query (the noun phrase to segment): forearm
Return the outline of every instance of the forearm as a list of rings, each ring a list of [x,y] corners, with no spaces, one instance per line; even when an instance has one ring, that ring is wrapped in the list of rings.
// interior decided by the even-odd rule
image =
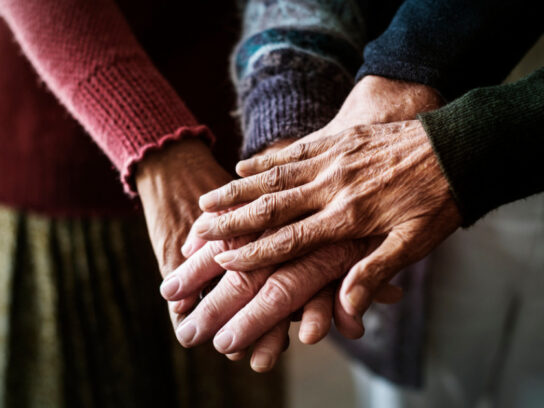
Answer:
[[[283,2],[249,1],[244,14],[244,27],[242,40],[236,48],[233,58],[233,79],[237,87],[239,106],[245,138],[242,156],[249,157],[280,138],[298,138],[319,129],[332,119],[352,87],[354,74],[361,62],[362,48],[365,42],[364,34],[364,22],[357,7],[351,2],[346,2],[342,7],[334,6],[323,0],[315,0],[308,2],[297,1]]]
[[[20,45],[40,76],[59,100],[85,128],[121,172],[125,181],[130,182],[134,166],[149,149],[159,147],[167,140],[178,139],[187,135],[211,137],[205,127],[196,128],[197,122],[174,91],[153,65],[134,37],[124,18],[112,0],[101,0],[86,2],[71,0],[0,0],[0,13],[8,23]]]
[[[448,99],[452,99],[475,87],[494,85],[501,82],[542,33],[542,25],[538,14],[534,10],[534,3],[528,0],[519,1],[509,0],[494,1],[484,0],[473,1],[463,0],[407,0],[399,9],[388,28],[380,37],[369,43],[365,49],[365,61],[358,73],[358,79],[368,75],[375,75],[428,85],[438,90]]]
[[[544,149],[544,134],[542,126],[544,119],[544,67],[531,75],[513,84],[477,89],[472,91],[441,109],[420,115],[419,118],[429,136],[462,214],[465,226],[470,225],[489,211],[501,205],[539,192],[544,191],[543,165]]]

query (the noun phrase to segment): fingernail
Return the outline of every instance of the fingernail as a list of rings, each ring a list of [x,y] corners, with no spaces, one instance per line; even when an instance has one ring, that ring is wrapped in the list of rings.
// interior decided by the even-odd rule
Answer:
[[[258,372],[267,370],[267,369],[271,368],[273,362],[273,358],[271,354],[266,352],[257,352],[253,357],[251,360],[251,366],[254,370]]]
[[[358,285],[355,285],[352,289],[348,291],[346,295],[348,301],[357,313],[360,313],[363,307],[363,302],[364,298],[365,290],[362,286]]]
[[[176,332],[176,336],[179,342],[185,347],[189,347],[197,334],[197,328],[193,321],[189,321],[184,323],[178,328]]]
[[[187,258],[192,252],[193,247],[192,244],[184,244],[182,248],[182,255]]]
[[[197,233],[197,234],[202,235],[206,233],[211,227],[211,224],[209,220],[203,220],[198,222],[195,229]]]
[[[168,299],[169,298],[173,297],[178,291],[181,285],[181,282],[179,278],[175,276],[173,276],[163,281],[160,287],[160,292],[163,297]]]
[[[202,210],[205,210],[210,209],[216,206],[218,201],[218,195],[216,191],[212,191],[208,193],[207,193],[200,197],[199,201],[199,205]]]
[[[214,260],[219,264],[223,266],[228,266],[229,263],[233,261],[237,258],[237,252],[235,251],[228,251],[222,253],[215,256]]]
[[[228,330],[226,330],[219,334],[215,337],[213,343],[216,349],[221,352],[225,352],[229,347],[232,343],[234,339],[232,332]]]
[[[251,167],[247,165],[250,164],[246,161],[240,161],[236,166],[236,171],[238,174],[246,172],[246,171]]]
[[[300,333],[300,338],[301,342],[305,343],[314,342],[317,337],[320,333],[319,326],[318,324],[314,322],[315,323],[309,323],[304,325],[301,330]]]

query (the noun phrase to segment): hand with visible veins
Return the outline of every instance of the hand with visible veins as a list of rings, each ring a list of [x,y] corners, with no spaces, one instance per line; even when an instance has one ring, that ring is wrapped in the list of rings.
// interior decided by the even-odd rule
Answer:
[[[219,328],[250,300],[255,294],[254,290],[241,290],[243,286],[258,289],[273,269],[269,269],[247,274],[228,271],[218,284],[198,305],[194,311],[181,325],[177,322],[177,335],[181,345],[188,346],[199,344],[213,336]],[[182,249],[184,256],[189,259],[167,277],[161,286],[161,294],[173,304],[193,304],[199,292],[215,278],[223,273],[223,269],[214,260],[214,256],[227,249],[236,248],[256,238],[256,235],[229,240],[206,243],[197,237],[192,228]],[[301,341],[310,344],[317,342],[328,332],[333,312],[334,286],[324,287],[304,305],[299,335]],[[275,326],[252,333],[255,340],[251,362],[252,369],[259,372],[271,370],[288,341],[289,316],[285,315]],[[354,338],[362,335],[363,329],[361,324],[338,309],[335,318],[338,327],[346,336]],[[240,359],[245,353],[245,349],[231,351],[227,356],[232,359]],[[280,141],[266,151],[278,150],[287,145],[292,141]],[[206,213],[201,218],[208,218],[213,215]]]
[[[376,119],[376,111],[364,114],[365,107],[372,101],[373,87],[359,84],[333,121],[324,128],[275,153],[242,161],[237,168],[238,173],[246,178],[235,181],[202,197],[199,203],[204,211],[216,211],[249,202],[242,207],[214,219],[196,223],[194,227],[198,237],[206,239],[220,239],[260,231],[272,227],[280,227],[275,233],[252,242],[234,251],[228,251],[216,256],[216,261],[226,268],[246,271],[281,263],[315,250],[326,244],[367,237],[382,237],[383,241],[376,250],[364,257],[352,268],[343,282],[340,300],[343,306],[351,315],[360,316],[366,309],[378,291],[402,268],[424,256],[461,224],[461,218],[425,132],[419,121],[414,120],[385,124],[361,124],[359,118],[366,120]],[[417,111],[437,107],[441,98],[429,88],[417,85],[423,96],[419,104],[401,104],[401,109],[392,104],[391,109],[400,109],[400,116],[414,116]],[[396,118],[394,111],[376,120]],[[416,96],[409,86],[403,93]],[[383,108],[388,104],[376,102]],[[367,105],[363,104],[366,92]],[[396,100],[405,100],[401,95]]]
[[[195,139],[188,139],[174,143],[148,155],[137,167],[136,182],[144,211],[149,234],[162,276],[166,277],[181,264],[185,261],[180,249],[194,221],[201,213],[197,203],[200,195],[233,179],[216,162],[207,146],[202,141]],[[279,324],[261,337],[254,347],[254,352],[261,350],[271,350],[279,354],[284,346],[288,328],[288,322]],[[181,300],[167,302],[170,316],[175,331],[179,327],[186,315],[198,301],[198,291]],[[186,247],[187,256],[207,242],[193,235],[190,241],[194,249]],[[232,359],[241,358],[240,353],[228,356]]]
[[[241,352],[272,330],[281,335],[277,325],[288,325],[290,315],[303,307],[302,320],[299,336],[304,343],[312,344],[323,338],[329,330],[333,313],[338,330],[348,338],[357,338],[363,334],[361,319],[354,319],[333,299],[336,287],[336,279],[340,278],[351,265],[378,245],[379,239],[363,241],[352,241],[323,248],[311,254],[279,267],[267,267],[247,272],[227,271],[216,286],[211,290],[187,317],[176,333],[183,346],[192,347],[213,338],[216,349],[225,354]],[[254,239],[254,235],[223,241],[210,241],[195,253],[164,281],[165,287],[172,278],[176,280],[175,291],[169,292],[162,290],[162,294],[169,300],[174,301],[190,297],[218,275],[223,273],[223,268],[213,260],[216,254],[232,247],[238,247]],[[258,371],[264,371],[263,367],[272,368],[284,342],[278,340],[269,344],[274,347],[260,355],[254,353],[251,366]],[[387,286],[377,296],[378,300],[391,303],[399,300],[399,289]]]
[[[347,100],[335,121],[331,122],[328,129],[344,126],[356,117],[369,123],[392,120],[401,117],[413,117],[416,112],[436,108],[440,103],[440,98],[434,91],[427,87],[374,77],[368,77],[360,82]],[[217,288],[205,298],[201,308],[196,310],[191,316],[189,328],[190,339],[186,340],[186,345],[198,344],[213,335],[219,326],[218,322],[223,323],[237,308],[246,303],[259,288],[267,294],[270,290],[260,287],[268,283],[264,276],[271,273],[271,268],[265,268],[257,273],[228,272]],[[336,302],[332,303],[331,296],[335,288],[330,284],[314,298],[321,306],[334,305],[335,321],[340,330],[348,337],[357,337],[362,335],[363,330],[359,316],[354,320],[349,317],[338,300],[338,290],[336,290]],[[319,340],[326,332],[330,324],[323,319],[324,324],[318,322],[320,314],[312,311],[312,302],[304,308],[303,319],[299,335],[302,341],[309,343]],[[240,333],[234,343],[245,344],[252,338],[257,338],[261,333],[257,330],[249,330],[243,331],[233,323],[234,328],[221,330],[222,335],[226,332]],[[381,293],[377,296],[377,300],[393,302],[400,298],[401,291],[386,284],[381,286]],[[265,328],[270,326],[270,321],[278,320],[278,314],[269,307],[268,313],[262,311],[262,302],[257,301],[247,309],[253,313],[261,307]],[[249,288],[236,305],[231,302],[231,293],[241,295],[233,284],[233,280]],[[176,272],[180,279],[187,281],[187,277],[191,275],[187,263]],[[286,293],[293,293],[292,299],[300,303],[300,296],[295,285],[285,288]],[[341,259],[342,248],[333,248],[331,259]],[[318,254],[317,258],[310,259],[307,263],[316,262],[312,266],[316,269],[321,268],[319,256],[324,254]],[[190,295],[190,287],[185,292],[181,291],[172,296],[177,299]],[[219,247],[207,254],[209,264],[213,252],[222,252]],[[197,273],[205,280],[214,277]],[[210,219],[202,217],[199,223],[207,223]],[[226,348],[222,348],[218,339],[218,348],[225,352]],[[295,266],[305,268],[303,261]],[[292,141],[282,141],[283,145],[289,145]],[[236,347],[232,345],[228,349],[231,353]],[[196,233],[193,227],[191,236],[196,237]],[[237,322],[243,322],[245,318],[238,318]],[[203,269],[196,267],[192,273]],[[346,267],[341,261],[337,266]],[[278,150],[279,142],[273,149]],[[314,332],[314,336],[304,334]],[[364,103],[373,100],[374,104]],[[223,318],[217,318],[223,312]],[[313,319],[304,317],[313,315]],[[217,267],[215,273],[222,269]],[[396,103],[391,103],[393,97]],[[242,245],[240,241],[235,246]],[[339,273],[337,267],[334,273]],[[339,255],[333,252],[340,251]]]

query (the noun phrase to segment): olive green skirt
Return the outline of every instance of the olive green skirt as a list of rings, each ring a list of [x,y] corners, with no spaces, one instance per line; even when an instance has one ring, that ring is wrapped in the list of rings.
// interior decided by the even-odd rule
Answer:
[[[160,279],[143,220],[139,217],[119,219],[57,219],[25,214],[0,206],[0,407],[76,407],[80,408],[93,407],[281,407],[285,398],[281,369],[265,375],[250,372],[247,360],[233,364],[208,345],[188,350],[183,349],[176,341],[169,321],[165,303],[160,297],[158,290]]]

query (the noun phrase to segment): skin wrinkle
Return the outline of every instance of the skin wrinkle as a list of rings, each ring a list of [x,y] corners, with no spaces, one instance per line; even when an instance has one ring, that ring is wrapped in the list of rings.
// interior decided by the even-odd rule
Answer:
[[[372,235],[373,246],[367,248],[367,270],[364,264],[352,265],[363,256],[359,254],[350,262],[337,262],[331,282],[344,277],[349,267],[358,275],[349,274],[344,279],[342,287],[335,290],[334,317],[340,331],[349,337],[356,331],[346,332],[342,329],[356,320],[346,314],[340,314],[336,305],[343,304],[341,293],[367,271],[374,279],[373,293],[368,294],[368,304],[373,296],[385,298],[398,299],[398,291],[383,292],[389,295],[381,295],[385,276],[390,276],[397,266],[387,251],[395,250],[395,234],[403,232],[401,243],[396,250],[406,252],[409,232],[427,231],[436,225],[451,228],[451,225],[434,222],[434,216],[413,210],[415,222],[401,225],[397,224],[398,216],[394,210],[408,200],[418,200],[424,203],[443,203],[444,208],[449,209],[447,200],[421,199],[415,188],[401,189],[394,194],[385,192],[400,185],[408,185],[410,172],[392,172],[376,182],[367,185],[368,179],[378,178],[393,163],[398,166],[409,166],[421,159],[423,164],[415,165],[420,174],[436,168],[425,163],[425,155],[415,155],[410,161],[403,159],[407,153],[424,143],[418,134],[411,134],[409,123],[400,123],[382,126],[365,126],[379,121],[386,117],[388,121],[412,119],[418,111],[439,106],[437,94],[427,87],[395,81],[365,77],[355,88],[346,101],[336,118],[324,128],[293,145],[304,143],[291,157],[305,158],[297,163],[297,172],[301,174],[309,163],[315,168],[305,170],[309,176],[317,169],[331,168],[341,150],[342,143],[350,142],[349,149],[353,149],[347,157],[357,157],[353,165],[366,166],[359,179],[355,170],[341,172],[339,168],[331,178],[330,173],[320,170],[313,179],[296,187],[292,188],[294,166],[288,166],[278,172],[280,176],[287,176],[281,187],[300,192],[304,187],[305,195],[300,202],[307,202],[310,194],[318,211],[304,220],[314,220],[310,226],[303,224],[302,228],[294,229],[301,242],[290,248],[290,256],[296,256],[291,249],[306,249],[330,232],[329,238],[337,239],[344,234],[350,223],[345,223],[345,215],[349,204],[353,207],[357,189],[353,185],[364,186],[367,190],[361,196],[365,209],[351,212],[351,226],[365,224],[374,232],[381,230],[392,233],[388,237]],[[266,313],[257,304],[258,294],[221,329],[230,328],[236,333],[237,348],[245,349],[245,344],[259,338],[262,332],[281,319],[276,310],[271,310]],[[293,271],[298,276],[310,273],[311,278],[305,280],[302,288],[286,286],[294,300],[291,306],[304,306],[304,300],[299,289],[308,290],[306,304],[312,300],[322,287],[308,288],[316,278],[312,255],[318,256],[322,253],[318,250],[295,261],[311,260]],[[237,168],[240,174],[246,176],[260,173],[286,161],[277,161],[278,157],[272,155],[258,161],[253,170],[248,165],[251,161],[242,162]],[[443,191],[441,186],[434,177],[419,177],[417,189],[430,189],[439,185],[438,190]],[[319,265],[330,258],[334,261],[348,256],[343,250],[319,257]],[[258,241],[267,245],[262,251],[273,251],[277,250],[270,238],[262,239]],[[242,316],[253,316],[253,323],[258,328],[248,327]],[[252,182],[247,180],[237,185],[243,190]],[[424,250],[429,246],[417,242],[420,249]],[[338,132],[344,132],[342,142],[338,140]],[[381,152],[394,145],[388,155]],[[253,250],[253,256],[263,255],[257,250]],[[277,179],[268,183],[278,186]],[[399,254],[399,260],[405,261],[403,254]],[[455,212],[451,212],[451,219],[455,219]],[[288,280],[290,286],[296,281]],[[276,218],[281,213],[276,209]],[[294,206],[297,200],[288,204]],[[359,324],[359,334],[363,330]]]
[[[455,209],[447,184],[443,177],[421,124],[415,120],[408,122],[369,126],[356,126],[337,134],[333,154],[337,156],[332,165],[322,167],[320,171],[329,174],[336,187],[334,193],[323,194],[320,190],[315,193],[323,203],[323,196],[333,198],[326,206],[339,201],[339,191],[347,191],[335,215],[322,219],[327,226],[339,225],[341,219],[348,219],[352,227],[337,229],[332,237],[322,233],[323,225],[308,220],[318,217],[319,213],[307,219],[286,226],[273,236],[251,244],[249,250],[243,247],[237,251],[237,257],[228,266],[246,269],[286,261],[286,253],[293,257],[332,240],[356,238],[372,235],[388,233],[392,236],[384,242],[391,245],[400,238],[411,241],[412,231],[405,232],[406,238],[398,236],[394,228],[408,221],[436,211],[434,202],[446,202]],[[369,271],[373,264],[367,264],[366,269],[376,284],[369,288],[373,291],[389,278],[391,274]],[[281,153],[274,159],[269,163],[284,164],[281,158],[300,157],[300,149],[293,148],[294,153]],[[319,154],[319,141],[312,141],[303,151]],[[452,227],[447,229],[448,234],[460,224],[459,215],[452,218]],[[407,258],[401,253],[407,249],[403,246],[394,252],[405,262]],[[419,179],[427,180],[414,188],[405,189]],[[377,257],[376,263],[384,269],[389,269],[383,260]],[[446,236],[438,231],[431,239],[440,240]],[[361,223],[360,213],[365,214],[366,223]],[[322,185],[323,190],[329,190],[329,185]],[[384,203],[391,205],[395,201],[396,207],[388,207]],[[269,219],[275,219],[277,215],[271,214]],[[396,165],[391,167],[391,156]],[[263,211],[270,211],[263,206]],[[311,161],[306,159],[306,165]],[[255,247],[261,245],[260,250]]]

